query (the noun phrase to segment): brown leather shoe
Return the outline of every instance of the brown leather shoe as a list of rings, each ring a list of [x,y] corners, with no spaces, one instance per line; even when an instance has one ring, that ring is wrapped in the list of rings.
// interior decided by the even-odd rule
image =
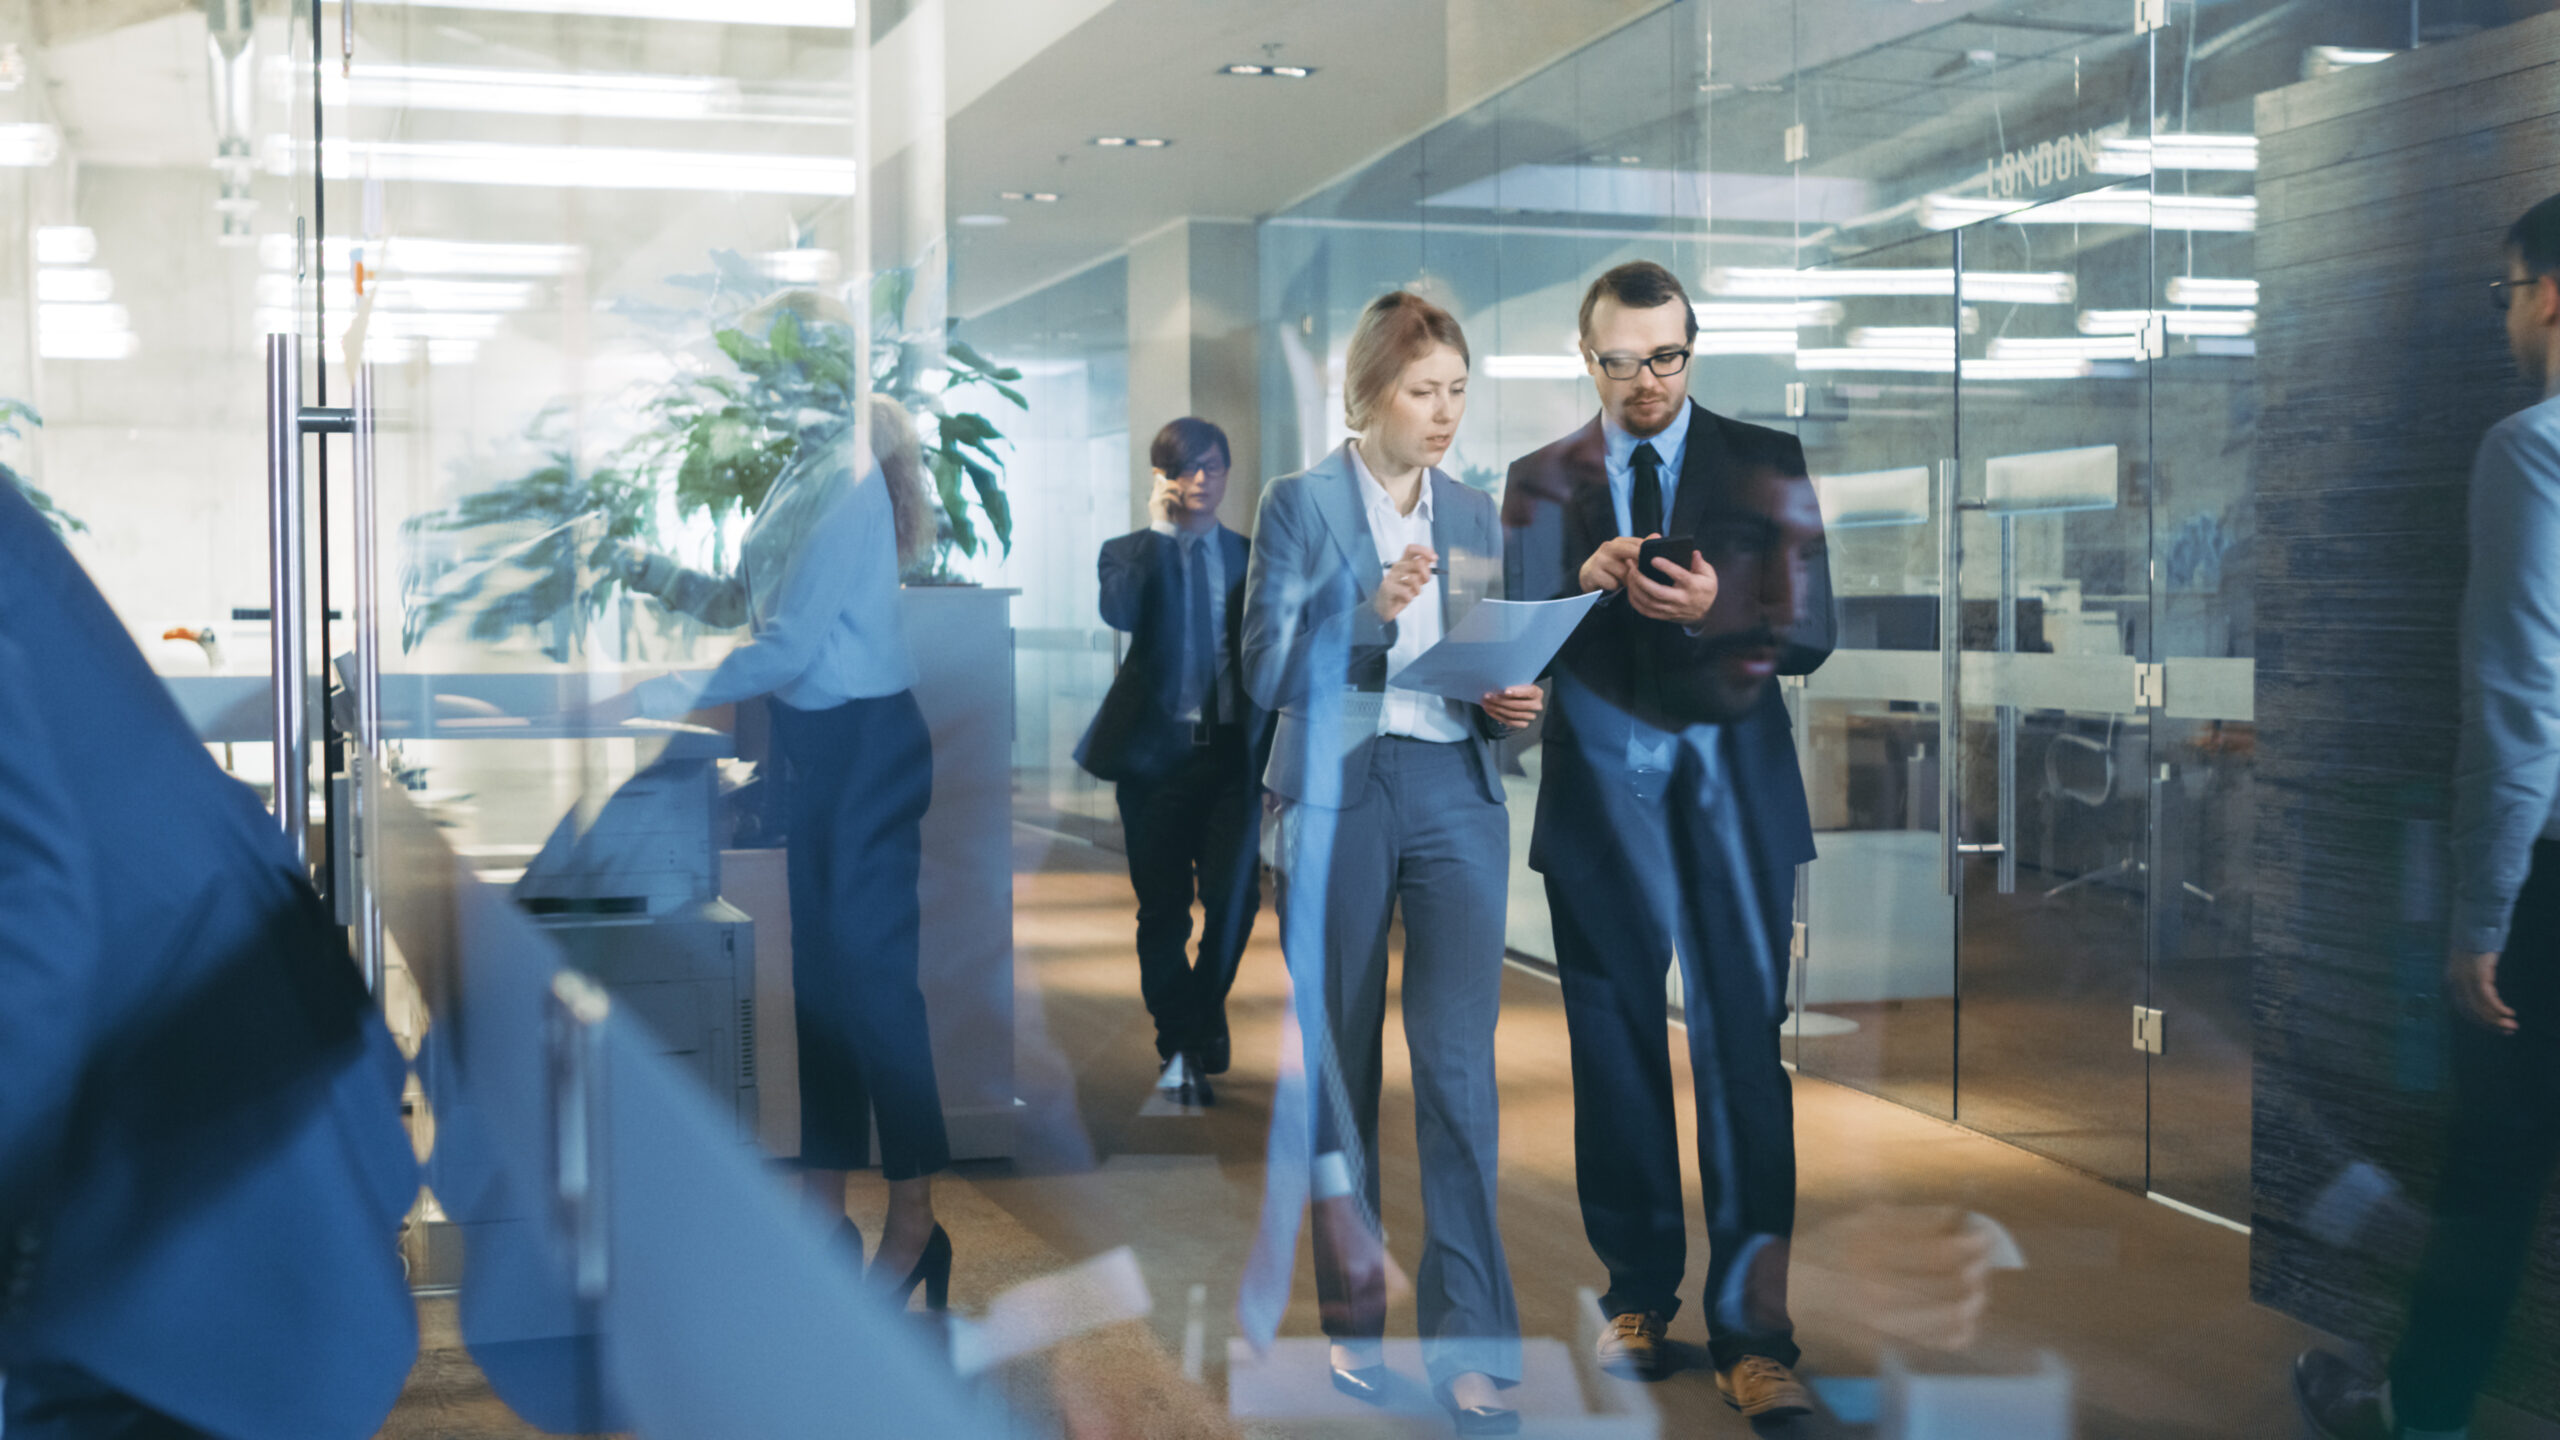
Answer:
[[[1717,1372],[1718,1388],[1726,1402],[1746,1418],[1785,1417],[1812,1413],[1811,1395],[1788,1366],[1766,1356],[1744,1356],[1732,1368]]]
[[[2333,1352],[2314,1348],[2298,1356],[2293,1369],[2294,1394],[2308,1432],[2322,1440],[2394,1440],[2394,1428],[2385,1416],[2379,1381],[2368,1372]]]
[[[1610,1318],[1609,1328],[1601,1334],[1596,1347],[1597,1362],[1604,1370],[1646,1381],[1658,1380],[1668,1373],[1669,1355],[1666,1341],[1667,1317],[1652,1311],[1625,1312]]]

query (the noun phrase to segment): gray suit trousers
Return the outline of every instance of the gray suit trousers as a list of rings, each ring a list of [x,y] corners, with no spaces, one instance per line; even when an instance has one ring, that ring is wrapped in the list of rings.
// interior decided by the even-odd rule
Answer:
[[[1498,1103],[1493,1047],[1502,979],[1509,845],[1506,809],[1481,793],[1469,744],[1379,738],[1368,777],[1339,816],[1330,863],[1323,943],[1323,994],[1372,1214],[1378,1205],[1378,1120],[1390,921],[1400,902],[1405,926],[1402,1011],[1412,1071],[1425,1220],[1424,1248],[1416,1276],[1418,1320],[1428,1370],[1435,1383],[1471,1370],[1509,1381],[1519,1376],[1518,1317],[1497,1218]],[[1338,1148],[1335,1110],[1320,1084],[1317,1102],[1320,1149]],[[1301,983],[1313,977],[1308,946],[1284,930],[1284,948]],[[1289,865],[1317,863],[1282,846],[1275,855],[1285,886]]]

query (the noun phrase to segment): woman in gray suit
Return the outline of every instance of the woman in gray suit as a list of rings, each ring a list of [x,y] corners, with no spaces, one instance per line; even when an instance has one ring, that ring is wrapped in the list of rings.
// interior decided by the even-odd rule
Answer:
[[[1341,1253],[1351,1228],[1328,1222],[1357,1200],[1373,1218],[1378,1204],[1376,1127],[1390,919],[1400,903],[1406,927],[1402,1010],[1414,1082],[1427,1234],[1417,1278],[1419,1322],[1433,1389],[1467,1435],[1513,1433],[1519,1417],[1496,1399],[1519,1375],[1518,1321],[1496,1216],[1497,1100],[1492,1059],[1502,968],[1509,837],[1494,740],[1536,717],[1544,696],[1535,685],[1488,693],[1471,705],[1396,686],[1393,678],[1500,583],[1502,542],[1495,504],[1432,467],[1446,454],[1464,412],[1469,352],[1456,320],[1419,296],[1397,291],[1372,302],[1357,324],[1346,363],[1346,419],[1358,436],[1313,467],[1265,487],[1248,575],[1242,642],[1249,693],[1278,719],[1268,776],[1267,848],[1283,884],[1324,885],[1321,926],[1283,923],[1282,940],[1296,983],[1320,993],[1332,1063],[1310,1065],[1319,1082],[1314,1183],[1319,1290],[1339,1291],[1356,1260]],[[1324,1307],[1335,1386],[1374,1403],[1384,1397],[1382,1268],[1372,1267],[1343,1305],[1329,1292]]]

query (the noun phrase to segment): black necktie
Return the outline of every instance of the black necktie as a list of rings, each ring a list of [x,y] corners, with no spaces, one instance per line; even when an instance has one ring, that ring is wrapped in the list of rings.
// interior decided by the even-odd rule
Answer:
[[[1183,627],[1184,645],[1183,666],[1177,714],[1214,718],[1203,706],[1214,683],[1215,659],[1214,639],[1209,628],[1209,595],[1206,564],[1200,541],[1192,540],[1180,544],[1184,569]]]
[[[1638,444],[1632,455],[1634,475],[1630,508],[1631,534],[1639,538],[1661,533],[1664,521],[1662,496],[1659,478],[1660,456],[1652,445],[1647,442]]]

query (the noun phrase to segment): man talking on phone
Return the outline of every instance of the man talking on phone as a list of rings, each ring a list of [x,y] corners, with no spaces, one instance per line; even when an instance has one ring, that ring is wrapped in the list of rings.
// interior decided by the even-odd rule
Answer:
[[[1806,674],[1828,656],[1834,627],[1820,513],[1795,437],[1712,414],[1687,396],[1697,317],[1679,280],[1659,265],[1633,261],[1599,276],[1581,302],[1579,340],[1601,407],[1593,423],[1513,464],[1504,501],[1509,592],[1527,598],[1609,591],[1557,658],[1530,864],[1545,876],[1572,1049],[1578,1190],[1587,1236],[1608,1272],[1600,1363],[1651,1380],[1668,1372],[1666,1336],[1686,1275],[1686,1225],[1669,1054],[1666,975],[1677,957],[1696,1094],[1700,1177],[1712,1250],[1701,1306],[1722,1397],[1751,1419],[1807,1412],[1785,1291],[1796,1195],[1791,1092],[1779,1051],[1793,926],[1794,866],[1813,858],[1811,821],[1776,674]]]

